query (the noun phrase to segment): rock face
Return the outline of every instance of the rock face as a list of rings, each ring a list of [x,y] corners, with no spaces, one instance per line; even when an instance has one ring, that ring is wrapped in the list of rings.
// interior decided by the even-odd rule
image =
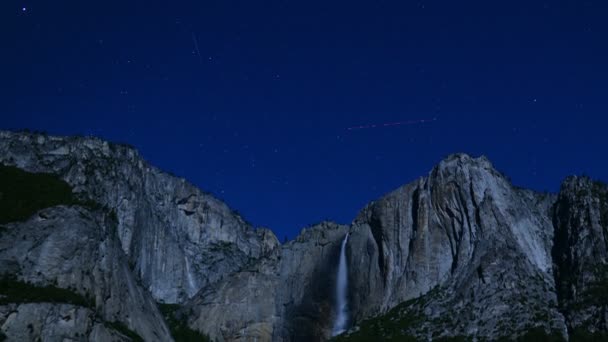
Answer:
[[[135,271],[156,300],[168,303],[180,303],[193,296],[206,285],[217,281],[226,275],[239,270],[253,258],[259,258],[270,247],[265,245],[264,235],[273,234],[265,231],[255,231],[237,214],[220,201],[181,179],[163,172],[145,162],[133,148],[109,143],[95,138],[67,137],[57,137],[0,131],[0,163],[18,167],[30,172],[44,172],[57,174],[74,188],[75,193],[115,210],[118,220],[118,235],[124,252],[135,267]]]
[[[296,240],[280,245],[272,231],[253,228],[225,204],[184,181],[150,166],[131,148],[91,138],[63,138],[24,133],[0,132],[0,164],[16,166],[29,172],[53,172],[71,185],[79,198],[100,203],[104,208],[86,208],[76,205],[46,208],[21,223],[15,222],[0,227],[0,272],[34,285],[69,289],[93,304],[30,303],[0,303],[0,328],[10,340],[29,340],[44,336],[47,340],[86,339],[95,341],[130,340],[123,328],[130,329],[148,341],[172,340],[154,301],[180,304],[177,314],[191,328],[208,334],[216,341],[321,341],[329,339],[335,315],[335,286],[341,240],[350,233],[346,250],[349,273],[349,311],[351,331],[339,339],[412,337],[419,340],[461,336],[475,340],[525,336],[532,331],[575,339],[608,332],[608,187],[576,176],[565,181],[559,194],[541,194],[515,187],[483,157],[477,159],[461,154],[449,156],[425,176],[365,206],[349,226],[326,222],[304,229]]]
[[[600,183],[593,182],[586,178],[571,177],[564,182],[558,199],[555,205],[554,219],[555,227],[555,242],[553,253],[556,266],[555,272],[557,285],[557,294],[560,300],[560,308],[565,313],[570,331],[580,334],[587,332],[608,332],[608,189]]]
[[[127,337],[107,327],[102,323],[95,321],[94,313],[86,308],[62,304],[37,303],[25,304],[0,307],[0,316],[4,322],[3,329],[9,341],[34,341],[39,340],[46,341],[77,340],[100,341],[131,341]]]
[[[303,230],[296,240],[275,248],[269,256],[261,259],[251,266],[204,290],[186,305],[185,312],[191,312],[189,322],[193,328],[207,332],[219,341],[315,341],[324,340],[330,337],[333,313],[335,275],[341,242],[349,227],[325,222]]]
[[[41,286],[53,285],[63,289],[69,289],[90,301],[87,307],[53,304],[30,304],[12,305],[12,310],[5,310],[3,329],[10,339],[26,341],[42,337],[50,339],[87,337],[91,340],[108,340],[94,337],[114,334],[103,323],[119,322],[134,331],[147,341],[172,341],[170,333],[152,298],[147,291],[140,286],[133,275],[116,234],[116,222],[101,211],[93,212],[84,208],[59,206],[40,211],[26,222],[6,224],[0,237],[0,272],[15,275],[20,281]],[[30,324],[32,328],[22,329]],[[23,338],[25,331],[28,338]]]
[[[419,297],[435,289],[434,294],[416,314],[425,314],[428,324],[418,324],[407,333],[422,339],[434,337],[459,335],[489,338],[525,331],[536,315],[547,317],[541,325],[548,330],[565,332],[564,319],[557,309],[551,252],[553,233],[550,210],[554,197],[514,188],[485,158],[474,159],[465,155],[452,155],[434,168],[428,176],[393,192],[366,207],[353,223],[349,254],[350,267],[361,271],[351,275],[351,306],[357,321],[386,311],[405,301]]]

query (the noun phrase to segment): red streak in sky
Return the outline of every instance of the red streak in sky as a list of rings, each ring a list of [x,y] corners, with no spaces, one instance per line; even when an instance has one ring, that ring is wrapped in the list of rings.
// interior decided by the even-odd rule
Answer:
[[[437,117],[432,119],[426,119],[414,120],[398,122],[386,123],[376,124],[372,124],[357,126],[355,126],[347,128],[348,131],[366,129],[379,128],[396,126],[415,125],[427,123],[437,121]]]

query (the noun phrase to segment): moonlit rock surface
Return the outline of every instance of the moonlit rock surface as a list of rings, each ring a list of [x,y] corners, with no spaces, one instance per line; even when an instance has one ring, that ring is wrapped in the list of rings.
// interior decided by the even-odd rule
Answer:
[[[275,249],[270,254],[218,283],[209,285],[188,302],[183,312],[190,315],[190,326],[206,332],[217,341],[322,341],[331,337],[335,297],[334,293],[337,268],[336,261],[339,257],[343,238],[349,227],[329,222],[323,222],[302,230],[297,238]]]
[[[30,172],[50,172],[58,175],[73,187],[75,191],[115,211],[118,219],[118,237],[123,250],[137,275],[156,300],[168,303],[180,303],[193,296],[203,287],[241,269],[250,259],[260,257],[279,243],[271,231],[263,229],[255,230],[224,203],[187,182],[151,166],[131,147],[110,143],[96,138],[82,137],[58,137],[35,134],[0,131],[0,162],[9,165],[13,165]]]
[[[527,323],[535,321],[536,311],[530,307],[540,308],[538,314],[549,317],[541,326],[565,332],[564,317],[555,307],[557,303],[552,265],[553,227],[551,219],[551,207],[556,197],[516,188],[483,157],[475,159],[463,154],[449,156],[430,171],[429,175],[394,191],[364,208],[353,223],[349,245],[349,267],[356,267],[359,271],[350,284],[351,298],[350,311],[355,322],[386,312],[401,303],[428,294],[434,289],[437,294],[429,297],[423,310],[428,314],[427,321],[408,333],[422,339],[426,338],[429,331],[448,336],[460,335],[464,336],[493,337],[507,335],[524,330]]]
[[[223,203],[182,180],[148,165],[134,149],[93,138],[69,138],[0,131],[0,162],[34,172],[53,172],[68,182],[81,197],[94,199],[116,213],[116,220],[85,208],[60,206],[43,210],[24,222],[6,224],[0,235],[0,270],[40,285],[56,282],[58,287],[75,289],[77,293],[94,295],[96,313],[86,308],[60,304],[33,303],[0,305],[0,327],[10,340],[28,340],[30,332],[52,338],[79,339],[84,334],[92,341],[121,341],[120,334],[97,320],[120,321],[149,341],[171,341],[153,300],[183,304],[179,313],[191,328],[207,333],[216,341],[325,341],[333,335],[336,315],[337,288],[342,259],[352,275],[348,278],[348,333],[355,332],[362,321],[382,314],[413,298],[419,321],[402,332],[421,340],[460,335],[474,340],[517,337],[532,326],[566,335],[575,329],[606,332],[607,303],[601,294],[589,302],[589,293],[604,293],[608,277],[608,188],[576,176],[565,181],[558,196],[515,188],[487,159],[458,154],[449,156],[422,178],[401,187],[364,207],[349,226],[325,222],[308,227],[293,241],[280,245],[271,230],[254,229]]]
[[[349,318],[355,325],[365,319],[384,313],[405,301],[425,295],[435,288],[444,288],[441,296],[428,302],[429,321],[420,327],[421,331],[470,336],[496,336],[498,323],[507,320],[513,326],[499,333],[510,337],[535,319],[529,307],[537,307],[549,317],[545,327],[565,332],[564,316],[555,308],[557,303],[552,268],[553,227],[550,210],[557,197],[514,188],[485,158],[474,159],[466,155],[452,155],[435,167],[428,176],[402,187],[371,203],[362,210],[351,225],[346,252],[348,269],[356,270],[356,276],[349,277]],[[276,266],[277,278],[282,279],[296,268],[300,280],[286,283],[282,280],[268,283],[270,287],[277,286],[279,292],[298,294],[301,284],[317,284],[319,290],[335,289],[335,282],[313,277],[302,267],[316,260],[316,265],[335,264],[344,235],[333,237],[333,258],[307,260],[320,242],[306,233],[295,241],[305,249],[299,257],[289,258],[297,262],[287,269]],[[244,311],[230,309],[235,304],[225,296],[242,280],[233,279],[234,284],[221,283],[221,295],[211,292],[204,296],[207,302],[220,304],[221,310],[216,307],[211,311],[199,305],[194,325],[207,328],[231,326],[227,311],[242,317]],[[292,310],[280,311],[282,299],[274,299],[277,311],[263,320],[275,328],[273,338],[263,340],[300,341],[310,340],[311,336],[299,336],[294,328],[301,319],[287,314]],[[455,327],[432,323],[434,318],[447,316],[461,320]],[[325,334],[315,335],[315,339],[327,339],[333,334],[334,320],[330,318],[325,324]],[[241,335],[236,328],[212,336],[222,336],[226,341]],[[326,306],[335,307],[335,299],[328,298],[316,302],[318,311]],[[263,272],[248,273],[246,279],[267,279]],[[281,264],[285,263],[286,252],[295,245],[288,244],[282,248]],[[259,324],[260,315],[252,314],[246,318]],[[220,321],[213,312],[222,312],[225,316]],[[237,304],[242,301],[241,294],[233,299]],[[452,310],[462,310],[466,314],[458,315]],[[426,339],[414,330],[413,335]],[[302,297],[295,297],[298,303]],[[524,297],[527,304],[521,304]]]
[[[116,332],[104,323],[119,321],[148,341],[172,341],[171,335],[152,297],[138,282],[131,270],[116,234],[116,222],[101,212],[94,212],[77,206],[71,207],[59,206],[41,210],[26,222],[5,224],[6,229],[0,234],[0,273],[16,274],[19,280],[41,286],[52,285],[73,291],[91,300],[92,307],[87,308],[64,304],[42,304],[36,303],[10,304],[0,309],[0,325],[9,339],[14,341],[43,340],[61,340],[65,338],[78,339],[77,335],[92,341],[111,341]],[[33,326],[31,334],[24,334],[29,323]]]

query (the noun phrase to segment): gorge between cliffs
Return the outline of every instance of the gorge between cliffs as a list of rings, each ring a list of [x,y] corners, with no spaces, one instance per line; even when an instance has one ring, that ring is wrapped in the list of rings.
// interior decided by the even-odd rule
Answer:
[[[270,229],[254,227],[216,197],[147,163],[134,148],[89,137],[60,137],[24,132],[0,131],[0,271],[3,275],[0,294],[0,336],[9,341],[173,341],[200,340],[227,341],[384,341],[601,340],[608,336],[608,186],[588,178],[572,176],[565,179],[558,194],[540,193],[515,186],[485,158],[456,153],[439,162],[428,174],[367,204],[348,226],[326,221],[304,228],[296,239],[281,244]]]

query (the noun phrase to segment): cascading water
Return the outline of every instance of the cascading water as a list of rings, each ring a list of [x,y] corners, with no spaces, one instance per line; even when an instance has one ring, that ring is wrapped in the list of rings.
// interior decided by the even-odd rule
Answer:
[[[337,276],[336,289],[336,318],[332,332],[332,336],[336,336],[342,333],[346,330],[348,319],[347,294],[348,296],[348,273],[346,255],[346,247],[349,235],[348,232],[342,242]]]

